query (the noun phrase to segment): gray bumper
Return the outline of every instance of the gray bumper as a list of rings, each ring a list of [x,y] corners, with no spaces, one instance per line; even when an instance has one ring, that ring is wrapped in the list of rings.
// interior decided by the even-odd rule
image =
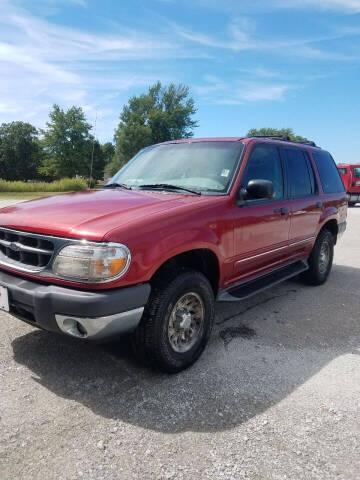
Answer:
[[[77,317],[66,315],[55,314],[55,319],[60,330],[64,333],[82,339],[89,339],[98,341],[102,341],[112,339],[124,333],[134,330],[139,323],[143,313],[144,307],[140,307],[135,309],[113,315],[93,318],[89,318]]]
[[[136,328],[141,318],[144,307],[148,300],[151,288],[149,284],[144,284],[111,290],[93,291],[83,291],[52,285],[46,285],[32,281],[0,271],[0,285],[7,288],[9,297],[10,314],[37,327],[54,332],[63,333],[80,338],[84,338],[96,340],[106,340]]]

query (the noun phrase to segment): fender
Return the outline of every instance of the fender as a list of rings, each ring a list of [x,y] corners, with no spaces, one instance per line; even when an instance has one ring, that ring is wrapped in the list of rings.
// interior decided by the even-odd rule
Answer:
[[[340,204],[342,205],[335,204],[325,205],[325,207],[321,214],[317,228],[316,233],[316,237],[320,231],[327,222],[332,221],[336,222],[336,225],[339,225],[342,221],[346,220],[346,210],[347,206]],[[344,208],[345,210],[344,214],[342,211]]]
[[[195,205],[191,205],[168,212],[163,212],[134,223],[131,227],[120,228],[106,236],[106,240],[123,243],[129,248],[132,256],[131,266],[126,274],[113,285],[117,287],[149,281],[157,270],[167,261],[173,257],[192,250],[205,249],[211,251],[216,257],[218,261],[220,274],[220,282],[228,273],[228,264],[227,259],[231,258],[233,249],[233,219],[231,211],[229,197],[211,197]]]

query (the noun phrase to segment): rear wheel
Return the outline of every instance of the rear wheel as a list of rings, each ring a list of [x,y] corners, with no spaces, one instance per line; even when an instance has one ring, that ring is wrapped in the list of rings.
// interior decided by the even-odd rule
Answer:
[[[310,285],[320,285],[326,282],[332,267],[334,248],[334,238],[332,233],[328,230],[323,230],[318,236],[312,251],[308,260],[309,266],[309,270],[304,273],[304,278]]]
[[[214,295],[211,287],[205,276],[198,272],[189,270],[185,270],[176,277],[171,279],[164,277],[153,288],[148,304],[145,308],[143,317],[137,329],[133,335],[133,346],[135,353],[140,360],[159,370],[170,373],[176,373],[192,365],[202,353],[210,336],[214,317]]]

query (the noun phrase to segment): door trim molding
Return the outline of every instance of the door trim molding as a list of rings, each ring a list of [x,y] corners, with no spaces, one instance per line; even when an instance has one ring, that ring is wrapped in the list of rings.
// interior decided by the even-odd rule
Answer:
[[[266,255],[288,248],[304,243],[308,242],[316,238],[314,237],[316,236],[312,236],[297,242],[292,243],[288,245],[274,249],[255,255],[238,260],[235,263],[235,265],[247,261]]]
[[[235,264],[242,263],[242,262],[257,258],[274,252],[282,250],[288,248],[288,245],[274,249],[255,255],[241,259],[235,262]]]

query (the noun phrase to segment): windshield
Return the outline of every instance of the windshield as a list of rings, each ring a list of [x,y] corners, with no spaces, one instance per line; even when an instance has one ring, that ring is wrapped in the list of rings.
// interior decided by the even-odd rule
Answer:
[[[158,145],[146,148],[140,152],[111,179],[109,183],[124,184],[134,188],[148,185],[165,184],[192,189],[205,194],[226,193],[232,179],[241,153],[244,147],[242,143],[234,141],[205,142],[190,142]]]
[[[347,169],[342,167],[338,167],[338,169],[341,175],[343,175],[347,173]]]

